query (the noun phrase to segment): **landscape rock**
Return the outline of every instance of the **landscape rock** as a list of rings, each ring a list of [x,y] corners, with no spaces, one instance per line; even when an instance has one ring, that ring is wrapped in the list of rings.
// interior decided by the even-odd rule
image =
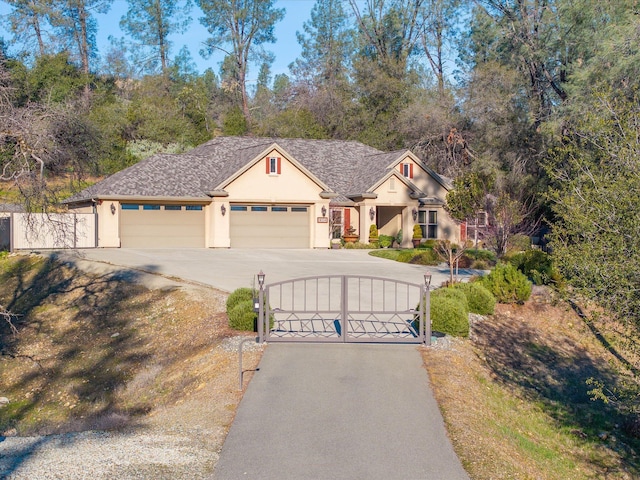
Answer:
[[[10,402],[10,400],[6,397],[0,397],[0,408],[5,406],[9,404]]]

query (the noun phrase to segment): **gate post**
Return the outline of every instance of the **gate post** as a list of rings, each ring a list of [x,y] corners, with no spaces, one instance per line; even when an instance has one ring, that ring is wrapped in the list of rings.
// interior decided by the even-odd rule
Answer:
[[[264,343],[265,330],[264,332],[265,326],[264,291],[264,282],[265,276],[262,270],[258,275],[259,290],[258,301],[259,305],[258,306],[258,343]]]
[[[423,316],[425,324],[424,333],[425,337],[424,342],[425,346],[431,346],[431,327],[430,304],[430,289],[428,285],[425,285],[424,290],[425,290],[424,299],[424,316]]]

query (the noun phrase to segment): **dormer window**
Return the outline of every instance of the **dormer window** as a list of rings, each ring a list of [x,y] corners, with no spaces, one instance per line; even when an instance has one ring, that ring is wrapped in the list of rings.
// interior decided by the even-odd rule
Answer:
[[[400,166],[400,170],[403,176],[407,178],[412,179],[413,177],[413,163],[401,163]]]
[[[281,175],[281,157],[267,157],[266,162],[266,173],[272,175]]]

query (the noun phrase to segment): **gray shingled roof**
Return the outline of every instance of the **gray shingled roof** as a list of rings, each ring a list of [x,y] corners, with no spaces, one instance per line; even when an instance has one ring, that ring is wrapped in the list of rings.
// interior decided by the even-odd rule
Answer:
[[[238,137],[217,137],[184,154],[157,154],[111,176],[66,200],[65,203],[74,203],[107,196],[139,197],[152,196],[203,199],[208,197],[207,193],[225,188],[225,184],[235,173],[257,157],[275,143],[335,192],[340,195],[339,199],[346,200],[346,195],[354,195],[365,192],[388,172],[388,166],[407,151],[383,152],[355,141]]]

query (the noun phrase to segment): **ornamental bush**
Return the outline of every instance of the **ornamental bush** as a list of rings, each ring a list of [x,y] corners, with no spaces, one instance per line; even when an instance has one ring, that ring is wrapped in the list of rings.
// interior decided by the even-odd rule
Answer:
[[[239,302],[228,311],[229,326],[235,330],[254,331],[254,326],[257,319],[257,314],[254,310],[253,299],[243,300]]]
[[[494,313],[496,300],[493,294],[479,282],[472,282],[468,283],[460,283],[451,288],[464,292],[467,299],[469,310],[472,313],[483,315],[489,315]]]
[[[468,337],[469,329],[468,311],[464,308],[464,304],[457,301],[451,296],[445,295],[433,295],[432,293],[430,310],[432,323],[432,330],[454,336]]]
[[[228,315],[230,312],[238,303],[243,302],[248,300],[252,302],[255,295],[257,298],[257,291],[253,289],[244,287],[243,288],[239,288],[232,292],[229,296],[226,303],[226,311]]]
[[[467,297],[464,291],[450,287],[445,287],[434,290],[431,294],[431,298],[440,298],[444,297],[449,298],[463,306],[468,315],[469,309],[469,305]]]
[[[532,250],[534,249],[512,255],[509,259],[509,263],[513,264],[516,268],[529,278],[535,285],[561,285],[563,282],[562,277],[554,266],[551,256],[540,250]]]
[[[510,263],[499,263],[488,275],[482,278],[481,284],[491,292],[499,303],[523,303],[529,298],[532,288],[532,284],[523,273]]]
[[[437,265],[440,263],[440,259],[438,255],[434,250],[430,249],[426,249],[426,250],[418,254],[413,256],[409,262],[409,263],[413,264],[424,265]]]

